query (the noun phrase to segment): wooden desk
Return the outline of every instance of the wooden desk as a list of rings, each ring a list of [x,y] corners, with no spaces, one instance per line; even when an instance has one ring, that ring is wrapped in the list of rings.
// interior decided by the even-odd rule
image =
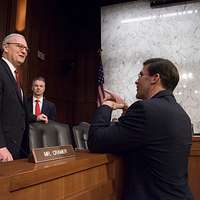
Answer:
[[[200,200],[200,136],[194,136],[193,138],[191,152],[189,159],[189,181],[190,187],[192,191],[194,198],[194,200]]]
[[[82,153],[76,153],[76,157],[43,163],[38,164],[28,163],[27,160],[18,160],[6,163],[0,163],[0,199],[3,200],[51,200],[63,199],[72,200],[109,200],[120,199],[120,185],[121,181],[118,177],[122,170],[119,168],[121,160],[113,155]]]
[[[0,163],[0,199],[3,200],[67,200],[120,200],[122,179],[123,165],[122,160],[117,156],[105,154],[91,154],[82,152],[76,154],[76,157],[62,160],[38,164],[28,163],[27,160],[18,160],[6,163]],[[200,200],[200,137],[193,137],[193,142],[191,152],[189,159],[189,183],[195,200]]]

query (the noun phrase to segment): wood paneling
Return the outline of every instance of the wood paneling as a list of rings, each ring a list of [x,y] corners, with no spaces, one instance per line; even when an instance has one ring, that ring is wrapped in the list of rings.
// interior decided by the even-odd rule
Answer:
[[[191,152],[189,159],[189,183],[191,187],[192,192],[194,197],[194,200],[200,200],[200,137],[196,136],[197,137],[193,137],[192,147]]]
[[[9,188],[10,184],[9,186],[9,180],[6,178],[1,177],[0,180],[0,186],[1,184],[0,191],[0,195],[1,199],[6,200],[10,200],[10,195]]]
[[[118,156],[103,154],[93,154],[81,152],[76,154],[76,157],[62,160],[36,164],[28,163],[27,160],[17,160],[12,162],[0,163],[0,196],[2,200],[6,199],[19,200],[17,199],[24,200],[28,199],[31,200],[43,200],[47,199],[51,200],[60,199],[77,200],[82,199],[87,200],[116,199],[120,200],[122,192],[123,180],[123,160]],[[195,200],[200,200],[199,184],[200,176],[200,137],[194,137],[191,153],[189,159],[189,184]]]
[[[76,124],[82,121],[90,121],[92,115],[96,108],[96,69],[98,65],[97,58],[98,58],[97,51],[100,46],[100,8],[92,1],[86,1],[80,2],[78,7],[77,2],[38,0],[29,0],[27,3],[26,28],[22,33],[26,38],[31,51],[23,67],[20,68],[24,91],[26,96],[30,96],[32,80],[37,76],[44,76],[46,80],[46,98],[54,102],[57,108],[57,120],[65,123]],[[12,32],[16,32],[15,28],[16,10],[17,0],[8,0],[6,1],[1,1],[0,12],[0,39],[2,40],[5,35]],[[42,52],[45,56],[45,60],[41,60],[38,56],[38,51]]]
[[[116,187],[116,178],[120,174],[116,174],[118,165],[119,158],[114,156],[103,154],[91,154],[81,152],[83,153],[77,153],[75,158],[66,159],[60,160],[37,164],[29,163],[25,160],[21,160],[5,163],[0,163],[1,174],[0,179],[4,176],[4,182],[1,182],[5,185],[0,189],[0,196],[2,200],[7,199],[8,195],[10,200],[47,200],[65,199],[70,200],[103,200],[119,200],[121,196],[119,196],[121,188]],[[7,184],[3,183],[7,182]]]
[[[0,44],[2,44],[2,41],[5,36],[10,33],[15,31],[15,27],[16,11],[16,0],[0,0]]]
[[[58,115],[57,121],[73,124],[77,124],[81,121],[90,121],[92,115],[96,108],[96,67],[98,66],[97,59],[97,50],[100,45],[100,9],[93,4],[92,8],[86,3],[79,7],[75,3],[69,4],[68,2],[62,1],[55,2],[49,1],[30,0],[28,3],[27,20],[27,28],[25,32],[28,39],[31,50],[24,73],[24,87],[27,95],[31,95],[31,82],[34,77],[40,75],[45,77],[46,81],[46,91],[45,96],[56,104]],[[41,60],[37,55],[38,50],[45,54],[45,60]]]

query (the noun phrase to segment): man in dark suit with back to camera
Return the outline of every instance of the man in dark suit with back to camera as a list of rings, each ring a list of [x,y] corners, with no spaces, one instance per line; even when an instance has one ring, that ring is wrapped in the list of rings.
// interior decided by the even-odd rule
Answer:
[[[5,37],[2,43],[2,51],[3,49],[2,57],[0,61],[0,161],[9,161],[23,157],[22,155],[25,151],[22,146],[22,142],[24,137],[26,137],[28,124],[27,121],[27,115],[23,92],[20,85],[18,77],[18,73],[17,69],[23,64],[27,56],[28,52],[28,48],[27,43],[23,35],[13,33]]]
[[[56,118],[56,109],[55,104],[49,101],[43,96],[45,91],[45,79],[42,77],[38,77],[33,80],[32,85],[33,96],[29,97],[27,100],[29,116],[29,121],[30,123],[40,121],[44,121],[42,122],[48,123],[48,120],[55,120]]]
[[[110,122],[112,110],[118,109],[122,109],[126,106],[125,102],[117,102],[114,95],[109,99],[105,99],[103,105],[97,109],[91,124],[89,132],[88,145],[91,152],[108,153],[119,153],[124,157],[125,169],[125,176],[123,194],[123,200],[192,200],[192,195],[188,186],[187,180],[188,172],[188,158],[192,141],[191,121],[189,117],[180,105],[176,101],[173,92],[179,80],[178,70],[171,61],[160,58],[153,58],[143,62],[143,68],[138,77],[135,83],[137,88],[137,92],[136,97],[141,100],[132,104],[118,121],[111,125]]]

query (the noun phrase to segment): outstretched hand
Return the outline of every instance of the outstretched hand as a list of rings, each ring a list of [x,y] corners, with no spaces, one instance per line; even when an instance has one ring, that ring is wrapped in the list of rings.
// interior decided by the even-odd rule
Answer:
[[[104,100],[103,105],[107,105],[111,107],[111,108],[115,110],[116,109],[123,109],[123,111],[126,111],[128,109],[128,105],[120,96],[109,90],[104,89],[105,95],[105,96]]]
[[[113,92],[109,90],[105,89],[104,90],[105,96],[104,100],[110,100],[114,101],[118,103],[124,103],[124,101],[120,96]]]
[[[119,109],[123,109],[124,108],[124,104],[117,103],[113,101],[107,100],[105,101],[104,101],[102,105],[106,105],[110,107],[114,110]]]

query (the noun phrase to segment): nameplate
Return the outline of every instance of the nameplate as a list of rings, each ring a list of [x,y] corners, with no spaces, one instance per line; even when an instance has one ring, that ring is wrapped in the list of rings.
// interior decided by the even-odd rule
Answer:
[[[32,155],[30,159],[29,159],[31,162],[38,163],[49,161],[60,159],[66,158],[70,157],[75,156],[75,152],[72,146],[73,145],[66,145],[64,146],[55,146],[51,147],[37,148],[33,148],[32,151]]]

